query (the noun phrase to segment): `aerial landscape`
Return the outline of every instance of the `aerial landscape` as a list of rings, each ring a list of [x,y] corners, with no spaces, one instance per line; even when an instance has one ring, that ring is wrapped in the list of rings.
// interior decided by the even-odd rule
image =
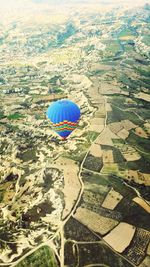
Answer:
[[[0,140],[0,267],[101,267],[150,267],[150,45],[150,2],[142,0],[132,1],[126,0],[66,0],[10,0],[6,1],[0,0]],[[51,103],[65,99],[71,100],[80,107],[81,115],[78,125],[74,131],[64,140],[53,130],[47,116],[47,109]]]

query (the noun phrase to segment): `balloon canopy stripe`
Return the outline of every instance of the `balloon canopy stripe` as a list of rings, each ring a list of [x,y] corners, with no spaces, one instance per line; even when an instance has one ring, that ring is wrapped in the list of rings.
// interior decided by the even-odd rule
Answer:
[[[65,120],[64,122],[58,125],[59,124],[55,124],[51,123],[53,129],[58,132],[62,131],[67,130],[73,131],[76,127],[77,123],[73,125],[71,124],[69,123],[71,122],[67,123],[66,122]]]
[[[58,129],[55,128],[56,133],[57,132],[61,132],[66,130],[73,131],[75,129],[67,127],[62,127],[64,128]]]
[[[53,127],[53,130],[58,131],[60,131],[66,128],[71,129],[69,130],[74,130],[76,128],[74,127],[70,127],[66,125],[59,127]]]
[[[67,132],[71,133],[73,131],[71,130],[66,129],[60,132],[58,131],[55,132],[57,133],[61,134],[60,135],[66,132]]]
[[[79,121],[79,119],[77,122],[73,122],[65,120],[59,123],[54,123],[50,121],[50,123],[54,126],[60,126],[66,124],[70,126],[77,126],[77,125]]]

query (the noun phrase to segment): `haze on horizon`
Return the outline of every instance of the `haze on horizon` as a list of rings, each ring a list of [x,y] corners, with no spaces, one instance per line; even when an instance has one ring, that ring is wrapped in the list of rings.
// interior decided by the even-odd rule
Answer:
[[[8,0],[4,2],[3,0],[0,0],[0,9],[3,8],[9,9],[10,8],[25,7],[29,5],[47,4],[50,5],[65,5],[84,4],[93,4],[107,5],[111,4],[115,5],[128,4],[135,6],[133,5],[142,5],[149,2],[146,0],[140,0],[132,1],[132,4],[130,0],[68,0],[70,1],[66,0]]]

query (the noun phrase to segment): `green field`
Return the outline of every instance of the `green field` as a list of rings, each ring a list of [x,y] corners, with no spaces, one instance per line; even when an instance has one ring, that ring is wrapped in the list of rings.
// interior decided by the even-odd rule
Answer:
[[[93,242],[92,244],[88,243],[88,242],[84,244],[80,243],[78,244],[77,242],[77,246],[78,250],[75,250],[74,245],[74,243],[70,241],[71,242],[66,242],[65,247],[65,266],[71,267],[80,266],[78,267],[87,266],[93,266],[114,267],[132,267],[133,265],[128,262],[125,258],[123,258],[116,253],[113,252],[107,245],[100,242],[99,243],[95,243]]]
[[[43,246],[43,247],[39,249],[35,252],[29,256],[25,258],[26,259],[22,261],[15,267],[58,267],[58,265],[55,258],[53,253],[48,246]]]
[[[119,50],[121,50],[121,48],[118,40],[109,40],[111,41],[106,43],[106,48],[104,54],[104,55],[107,59],[108,56],[108,58],[110,57],[114,57]]]
[[[131,40],[134,39],[135,36],[134,36],[132,31],[128,28],[124,29],[118,34],[118,36],[121,40],[122,39],[127,37],[127,40]]]
[[[140,137],[137,135],[132,131],[130,131],[130,133],[126,141],[134,147],[138,149],[139,150],[144,153],[149,154],[150,142],[150,140],[142,137]]]
[[[141,125],[143,123],[142,119],[141,121],[137,115],[136,115],[131,111],[120,110],[119,107],[113,105],[112,107],[112,111],[108,113],[108,123],[118,122],[124,120],[129,120],[133,123],[137,125]]]
[[[150,36],[148,35],[144,35],[142,39],[142,41],[145,45],[149,46],[150,42]]]
[[[120,177],[113,175],[109,175],[93,174],[93,173],[89,171],[85,171],[82,173],[83,181],[87,183],[94,184],[98,191],[99,189],[100,191],[100,186],[109,187],[113,187],[114,189],[115,190],[124,196],[124,197],[128,195],[128,198],[131,199],[136,196],[136,193],[131,189],[123,184],[123,179],[120,178]]]
[[[16,112],[16,113],[11,114],[6,117],[10,120],[17,120],[25,117],[26,116],[21,114]]]
[[[82,136],[82,137],[86,137],[86,140],[90,143],[94,142],[94,140],[98,137],[99,133],[92,131],[87,131],[89,132],[85,132]]]
[[[149,78],[150,71],[150,67],[146,66],[147,67],[136,67],[135,69],[140,76],[145,76],[145,78]]]

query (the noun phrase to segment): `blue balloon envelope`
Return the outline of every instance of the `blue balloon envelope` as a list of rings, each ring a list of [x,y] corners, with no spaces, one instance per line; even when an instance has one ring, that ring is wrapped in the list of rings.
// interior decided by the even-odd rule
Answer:
[[[52,103],[48,108],[47,112],[47,116],[50,121],[51,125],[53,130],[57,133],[64,139],[66,139],[77,126],[80,118],[80,110],[78,106],[73,102],[67,99],[63,99]]]

